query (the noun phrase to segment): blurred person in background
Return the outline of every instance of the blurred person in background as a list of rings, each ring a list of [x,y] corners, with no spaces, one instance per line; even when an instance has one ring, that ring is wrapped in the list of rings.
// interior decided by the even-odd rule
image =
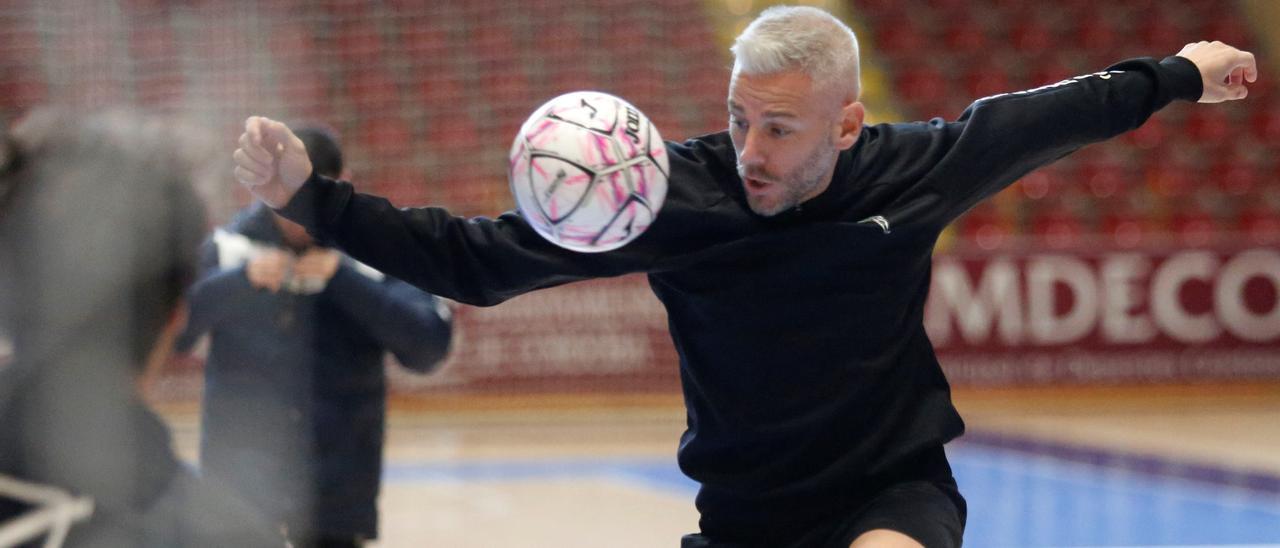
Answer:
[[[234,155],[237,176],[253,193],[319,238],[420,287],[470,304],[493,305],[529,291],[586,279],[644,272],[666,311],[680,366],[688,423],[677,452],[681,470],[699,483],[700,532],[684,536],[682,547],[953,547],[961,544],[967,511],[943,447],[965,430],[922,322],[935,243],[944,229],[961,214],[1030,172],[1085,146],[1131,131],[1174,100],[1210,103],[1242,99],[1258,73],[1253,55],[1219,42],[1197,42],[1164,59],[1140,58],[1041,88],[978,99],[957,120],[863,125],[857,40],[847,25],[818,8],[781,6],[767,9],[736,38],[729,85],[728,130],[667,145],[672,180],[660,214],[644,234],[620,249],[602,253],[575,253],[544,240],[517,211],[493,219],[457,217],[440,207],[400,208],[312,170],[303,142],[280,122],[251,116]]]
[[[178,347],[189,349],[202,333],[210,333],[202,422],[201,467],[204,473],[232,485],[284,529],[294,546],[301,548],[356,547],[377,536],[377,502],[381,476],[387,393],[384,356],[389,350],[408,370],[425,374],[442,362],[449,349],[452,331],[450,311],[440,299],[352,260],[331,247],[317,245],[301,226],[280,216],[259,201],[241,211],[231,223],[217,230],[202,250],[201,279],[191,288],[191,317]],[[344,175],[342,152],[333,134],[317,127],[297,131],[317,172],[336,178]]]
[[[196,252],[206,233],[206,214],[190,183],[195,172],[170,121],[121,110],[82,113],[48,107],[32,112],[5,136],[0,155],[0,329],[13,337],[13,359],[0,367],[0,475],[90,499],[94,509],[86,522],[72,527],[66,541],[69,546],[137,547],[142,546],[284,546],[284,539],[246,503],[229,490],[196,475],[175,456],[168,427],[143,401],[140,388],[143,378],[166,361],[184,313],[182,295],[195,276]],[[32,508],[17,500],[0,498],[0,529]]]

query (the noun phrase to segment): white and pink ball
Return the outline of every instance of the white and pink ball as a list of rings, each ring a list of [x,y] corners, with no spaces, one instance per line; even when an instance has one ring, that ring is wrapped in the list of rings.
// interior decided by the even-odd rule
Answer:
[[[540,235],[559,246],[579,252],[602,252],[619,248],[640,236],[656,218],[667,194],[669,162],[665,146],[658,131],[641,111],[624,100],[602,92],[578,91],[556,97],[538,108],[521,127],[511,147],[509,181],[519,210]]]

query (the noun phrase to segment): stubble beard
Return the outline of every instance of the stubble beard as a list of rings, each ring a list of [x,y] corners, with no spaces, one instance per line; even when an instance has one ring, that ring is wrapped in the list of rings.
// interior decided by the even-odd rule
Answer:
[[[825,144],[817,147],[796,170],[781,177],[772,177],[772,174],[760,171],[750,171],[739,164],[737,169],[744,186],[746,177],[774,181],[772,184],[785,186],[784,193],[776,203],[770,204],[766,202],[767,198],[747,192],[748,205],[756,214],[766,217],[774,216],[798,206],[826,181],[831,175],[831,171],[837,151],[833,144]]]

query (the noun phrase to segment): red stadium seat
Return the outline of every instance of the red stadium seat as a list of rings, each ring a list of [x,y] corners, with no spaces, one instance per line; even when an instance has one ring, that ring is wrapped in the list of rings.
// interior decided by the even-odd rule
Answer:
[[[38,105],[46,101],[48,94],[47,84],[38,72],[18,69],[12,69],[7,71],[0,72],[0,108],[12,112],[22,112]]]
[[[1250,126],[1254,137],[1263,142],[1280,142],[1280,106],[1275,104],[1256,109],[1250,117]]]
[[[1029,16],[1013,24],[1009,36],[1009,44],[1019,52],[1026,55],[1038,56],[1054,48],[1057,42],[1054,30],[1039,17]]]
[[[439,60],[445,56],[450,47],[448,33],[424,18],[405,18],[401,23],[399,31],[399,39],[400,47],[406,56],[412,59],[422,59]]]
[[[364,122],[357,128],[354,141],[367,151],[377,162],[406,157],[413,150],[416,140],[409,125],[402,117],[387,117],[372,118]]]
[[[962,77],[962,86],[967,96],[975,99],[1016,90],[1010,83],[1009,75],[1002,68],[989,65],[976,65]]]
[[[1191,40],[1181,28],[1167,17],[1161,16],[1158,9],[1147,13],[1138,21],[1136,31],[1139,45],[1146,50],[1156,52],[1175,52]]]
[[[932,38],[927,31],[909,17],[901,16],[896,16],[883,19],[874,29],[876,50],[881,54],[891,57],[900,58],[914,57],[922,54],[927,51],[932,42]]]
[[[1016,232],[1014,225],[1007,219],[1002,218],[993,202],[987,201],[981,203],[965,214],[958,220],[959,234],[967,241],[983,249],[994,249],[1010,244]]]
[[[1061,202],[1048,206],[1035,212],[1030,227],[1030,232],[1037,237],[1040,242],[1052,248],[1061,248],[1072,247],[1080,245],[1087,231],[1086,224],[1078,214]]]
[[[1208,177],[1214,181],[1217,187],[1222,193],[1232,196],[1243,196],[1253,193],[1258,187],[1262,178],[1262,174],[1256,164],[1244,159],[1228,157],[1219,161],[1210,169]]]
[[[1194,166],[1175,160],[1171,162],[1159,162],[1148,166],[1145,175],[1147,188],[1160,197],[1176,198],[1188,195],[1192,189],[1199,185],[1201,180],[1200,176]]]
[[[1020,190],[1019,194],[1027,199],[1035,201],[1059,196],[1066,186],[1076,184],[1069,174],[1069,166],[1065,164],[1054,164],[1034,171],[1024,176],[1016,183],[1016,187]]]
[[[926,64],[922,64],[899,71],[895,86],[899,95],[904,101],[915,105],[934,104],[947,97],[950,93],[947,77],[938,68]]]
[[[271,53],[278,59],[285,63],[293,63],[299,58],[310,58],[317,54],[315,39],[315,33],[310,29],[300,24],[290,22],[277,25],[272,29],[268,40]]]
[[[964,13],[972,7],[970,0],[926,0],[928,9],[938,11],[947,14]]]
[[[1196,108],[1189,111],[1183,125],[1186,135],[1197,141],[1208,143],[1217,143],[1226,140],[1232,132],[1232,124],[1229,118],[1227,110],[1223,108]]]
[[[141,76],[135,82],[135,93],[139,104],[150,107],[168,107],[181,105],[186,92],[186,81],[181,71],[177,70],[159,70],[145,76]]]
[[[486,25],[480,26],[471,33],[467,34],[468,42],[465,47],[482,62],[497,60],[514,61],[517,54],[521,50],[516,44],[514,38],[515,34],[512,28],[502,18],[493,18],[486,21]]]
[[[1143,125],[1136,129],[1125,134],[1122,139],[1134,146],[1141,149],[1152,149],[1164,143],[1168,135],[1167,123],[1164,116],[1153,116],[1146,121]]]
[[[1247,22],[1243,20],[1231,10],[1222,9],[1221,5],[1212,11],[1211,17],[1207,15],[1198,20],[1204,24],[1193,34],[1200,40],[1221,41],[1248,50],[1254,49],[1253,43]]]
[[[302,111],[294,113],[307,118],[321,120],[330,119],[327,111],[332,103],[332,88],[329,78],[324,74],[315,70],[317,63],[300,63],[296,69],[282,71],[282,77],[276,80],[277,92],[283,97],[287,98],[286,103],[293,109]]]
[[[169,26],[161,24],[160,25],[136,27],[129,37],[129,51],[135,62],[153,63],[158,62],[171,62],[178,57],[178,50],[173,32]]]
[[[1117,49],[1123,41],[1121,32],[1116,29],[1113,21],[1095,11],[1088,16],[1078,19],[1074,29],[1071,34],[1073,38],[1069,41],[1083,48],[1087,48],[1096,55],[1108,56]]]
[[[1280,245],[1280,207],[1269,205],[1262,200],[1258,200],[1239,216],[1238,230],[1246,235],[1252,243],[1262,245]]]
[[[339,26],[334,38],[336,43],[332,49],[343,62],[354,68],[385,65],[384,55],[386,51],[384,47],[382,35],[378,28],[372,23],[366,20],[359,20]]]
[[[494,67],[490,70],[483,71],[479,80],[480,90],[489,101],[490,105],[502,116],[523,111],[530,111],[541,102],[534,94],[530,82],[521,65],[514,63],[498,63],[502,68]]]
[[[345,93],[356,108],[378,110],[395,108],[400,105],[400,94],[399,87],[394,77],[384,69],[376,66],[367,68],[346,76],[345,81]]]
[[[399,165],[391,166],[381,166],[367,176],[361,176],[355,178],[368,182],[371,191],[385,197],[395,205],[399,207],[407,207],[420,206],[433,203],[428,193],[429,188],[422,171],[411,166]]]
[[[1079,75],[1082,71],[1075,68],[1072,63],[1069,63],[1064,55],[1045,55],[1031,61],[1026,83],[1028,88],[1033,88],[1053,84],[1074,76]]]
[[[887,14],[898,13],[902,8],[901,0],[855,0],[853,4],[858,14],[864,14],[872,18]]]
[[[1134,179],[1132,172],[1121,165],[1113,164],[1109,165],[1090,166],[1082,169],[1081,178],[1085,183],[1090,194],[1097,199],[1105,199],[1126,194],[1133,186]]]
[[[989,46],[989,42],[985,32],[978,23],[970,17],[958,17],[950,21],[943,32],[943,44],[949,53],[972,54],[986,52]]]
[[[1193,246],[1202,246],[1212,243],[1219,236],[1221,229],[1219,222],[1213,215],[1193,202],[1181,202],[1184,206],[1172,216],[1171,228],[1182,244]]]
[[[467,95],[460,76],[448,70],[442,70],[434,73],[431,77],[420,80],[417,86],[418,97],[424,105],[430,109],[438,108],[443,109],[459,103]]]
[[[447,159],[468,158],[479,150],[481,141],[479,132],[474,122],[467,115],[454,112],[443,111],[427,121],[426,140],[429,150]]]
[[[1146,212],[1137,208],[1127,201],[1109,202],[1113,204],[1107,212],[1102,215],[1099,229],[1102,234],[1108,237],[1119,247],[1130,248],[1145,244],[1151,241],[1154,235],[1161,231],[1160,223]]]

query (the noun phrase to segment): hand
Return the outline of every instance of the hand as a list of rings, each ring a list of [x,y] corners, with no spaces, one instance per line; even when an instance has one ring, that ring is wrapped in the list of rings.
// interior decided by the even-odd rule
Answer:
[[[280,290],[293,265],[293,255],[283,250],[269,250],[257,254],[246,263],[246,275],[252,287],[266,289],[274,293]]]
[[[272,208],[281,208],[288,202],[311,174],[312,166],[303,143],[285,124],[264,117],[252,116],[245,121],[245,130],[239,138],[239,146],[232,155],[236,165],[234,172],[237,179],[256,196]]]
[[[1203,84],[1203,93],[1198,102],[1203,103],[1214,103],[1245,98],[1249,94],[1244,82],[1254,83],[1257,78],[1257,67],[1254,55],[1217,41],[1207,42],[1204,41],[1185,45],[1177,55],[1192,61],[1201,72]]]
[[[304,287],[322,289],[334,275],[340,263],[341,256],[335,249],[313,248],[305,253],[293,266],[293,277],[300,281]]]

